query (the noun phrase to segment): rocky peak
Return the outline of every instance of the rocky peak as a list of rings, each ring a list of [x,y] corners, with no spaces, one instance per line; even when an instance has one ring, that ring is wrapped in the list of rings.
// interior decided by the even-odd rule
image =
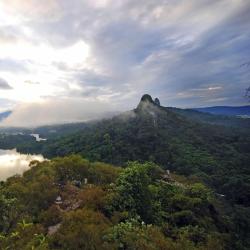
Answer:
[[[152,98],[149,94],[144,94],[141,99],[141,102],[147,102],[154,103],[153,99]]]
[[[152,95],[146,94],[144,94],[141,99],[139,104],[138,107],[145,103],[151,104],[155,105],[160,106],[160,100],[157,98],[156,97],[154,101],[152,97],[150,96]]]
[[[160,106],[160,100],[157,98],[155,98],[154,103],[159,106]]]

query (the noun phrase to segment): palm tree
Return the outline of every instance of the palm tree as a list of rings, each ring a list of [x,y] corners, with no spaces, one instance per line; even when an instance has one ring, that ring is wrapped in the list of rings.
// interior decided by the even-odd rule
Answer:
[[[26,222],[23,218],[22,222],[21,222],[17,224],[20,225],[23,231],[26,227],[32,226],[34,224],[32,223],[26,223]]]

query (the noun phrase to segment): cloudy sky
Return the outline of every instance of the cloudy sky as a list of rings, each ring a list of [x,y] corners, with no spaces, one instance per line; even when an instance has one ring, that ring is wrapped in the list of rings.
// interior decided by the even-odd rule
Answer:
[[[0,111],[13,110],[13,114],[5,121],[3,125],[33,125],[92,119],[108,112],[131,109],[135,106],[143,93],[148,93],[159,98],[164,106],[191,107],[221,105],[245,105],[244,91],[250,84],[250,65],[241,65],[250,61],[250,0],[94,0],[0,0]]]

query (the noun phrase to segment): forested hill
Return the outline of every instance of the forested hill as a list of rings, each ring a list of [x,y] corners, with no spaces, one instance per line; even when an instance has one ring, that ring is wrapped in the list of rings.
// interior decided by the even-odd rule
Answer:
[[[45,142],[21,144],[17,147],[19,151],[26,152],[42,153],[47,157],[63,156],[77,153],[93,161],[102,161],[123,166],[129,161],[137,160],[142,161],[151,161],[156,163],[165,168],[187,176],[195,175],[216,189],[218,193],[226,194],[227,198],[239,204],[249,205],[250,197],[249,185],[250,139],[249,133],[242,134],[237,131],[221,126],[210,125],[184,116],[175,112],[171,109],[162,107],[149,96],[145,94],[136,109],[121,114],[111,119],[104,120],[87,126],[81,131],[58,139],[50,140]]]
[[[250,107],[249,105],[247,106],[217,106],[211,107],[197,108],[193,109],[195,110],[207,113],[216,114],[226,115],[233,116],[250,116]]]
[[[176,109],[163,107],[155,103],[150,96],[144,95],[136,109],[121,114],[112,118],[88,125],[79,132],[73,133],[64,137],[39,144],[38,150],[48,157],[63,156],[72,153],[79,153],[92,160],[101,160],[112,163],[121,165],[125,164],[128,160],[140,160],[144,161],[149,160],[156,162],[161,165],[168,168],[172,168],[186,174],[192,174],[194,170],[211,171],[210,160],[226,160],[234,157],[234,162],[238,157],[238,153],[249,153],[248,147],[249,143],[249,134],[240,134],[241,130],[236,131],[229,128],[227,129],[223,126],[212,125],[203,118],[203,114],[198,118],[192,115],[187,111],[180,111]],[[231,149],[230,153],[225,150],[230,144]],[[198,157],[201,153],[204,157]],[[192,159],[186,158],[192,155]],[[250,126],[244,128],[249,130]]]
[[[150,95],[144,95],[138,105],[134,110],[123,113],[112,118],[87,124],[76,132],[59,138],[52,138],[46,141],[38,142],[32,141],[22,135],[6,137],[0,143],[0,148],[7,148],[12,145],[16,145],[18,151],[30,153],[41,153],[48,158],[78,154],[92,162],[100,161],[126,167],[128,161],[153,162],[159,165],[162,169],[169,170],[173,173],[180,174],[209,186],[217,197],[223,200],[227,208],[225,220],[232,221],[232,225],[237,226],[236,230],[233,236],[239,247],[234,249],[248,249],[250,245],[249,239],[250,225],[250,171],[249,167],[250,157],[250,127],[246,126],[242,129],[235,129],[238,125],[226,127],[216,122],[212,124],[203,117],[199,119],[195,116],[189,116],[190,112],[170,108],[162,107],[158,99],[153,100]],[[8,144],[10,137],[12,144]],[[20,141],[15,144],[16,138]],[[180,204],[183,202],[181,198]]]
[[[220,115],[206,112],[202,112],[198,110],[194,109],[184,109],[169,107],[166,109],[168,109],[187,118],[187,119],[195,121],[202,123],[206,123],[212,125],[218,125],[227,128],[239,130],[242,132],[248,133],[249,132],[250,124],[250,118],[246,116],[242,116],[224,115],[220,114]]]
[[[164,172],[160,167],[152,163],[139,164],[138,162],[132,162],[124,169],[98,162],[92,163],[78,156],[63,157],[41,163],[32,161],[32,168],[24,173],[23,177],[17,176],[11,177],[5,182],[0,182],[0,249],[23,250],[54,250],[58,249],[67,250],[90,250],[94,249],[103,250],[127,250],[131,249],[146,250],[212,250],[235,249],[242,245],[237,236],[239,228],[234,227],[238,221],[234,218],[227,219],[227,206],[208,188],[202,184],[190,179]]]

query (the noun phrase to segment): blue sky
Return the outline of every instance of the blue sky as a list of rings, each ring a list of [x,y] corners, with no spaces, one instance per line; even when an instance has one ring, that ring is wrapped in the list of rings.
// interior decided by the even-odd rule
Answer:
[[[4,125],[35,125],[92,119],[114,111],[131,109],[135,107],[142,94],[147,93],[159,98],[164,106],[193,107],[220,105],[242,105],[248,102],[243,98],[245,89],[250,85],[250,67],[242,64],[250,61],[250,1],[245,0],[117,0],[11,0],[0,0],[0,111],[9,109],[14,110],[13,114],[5,121]]]

